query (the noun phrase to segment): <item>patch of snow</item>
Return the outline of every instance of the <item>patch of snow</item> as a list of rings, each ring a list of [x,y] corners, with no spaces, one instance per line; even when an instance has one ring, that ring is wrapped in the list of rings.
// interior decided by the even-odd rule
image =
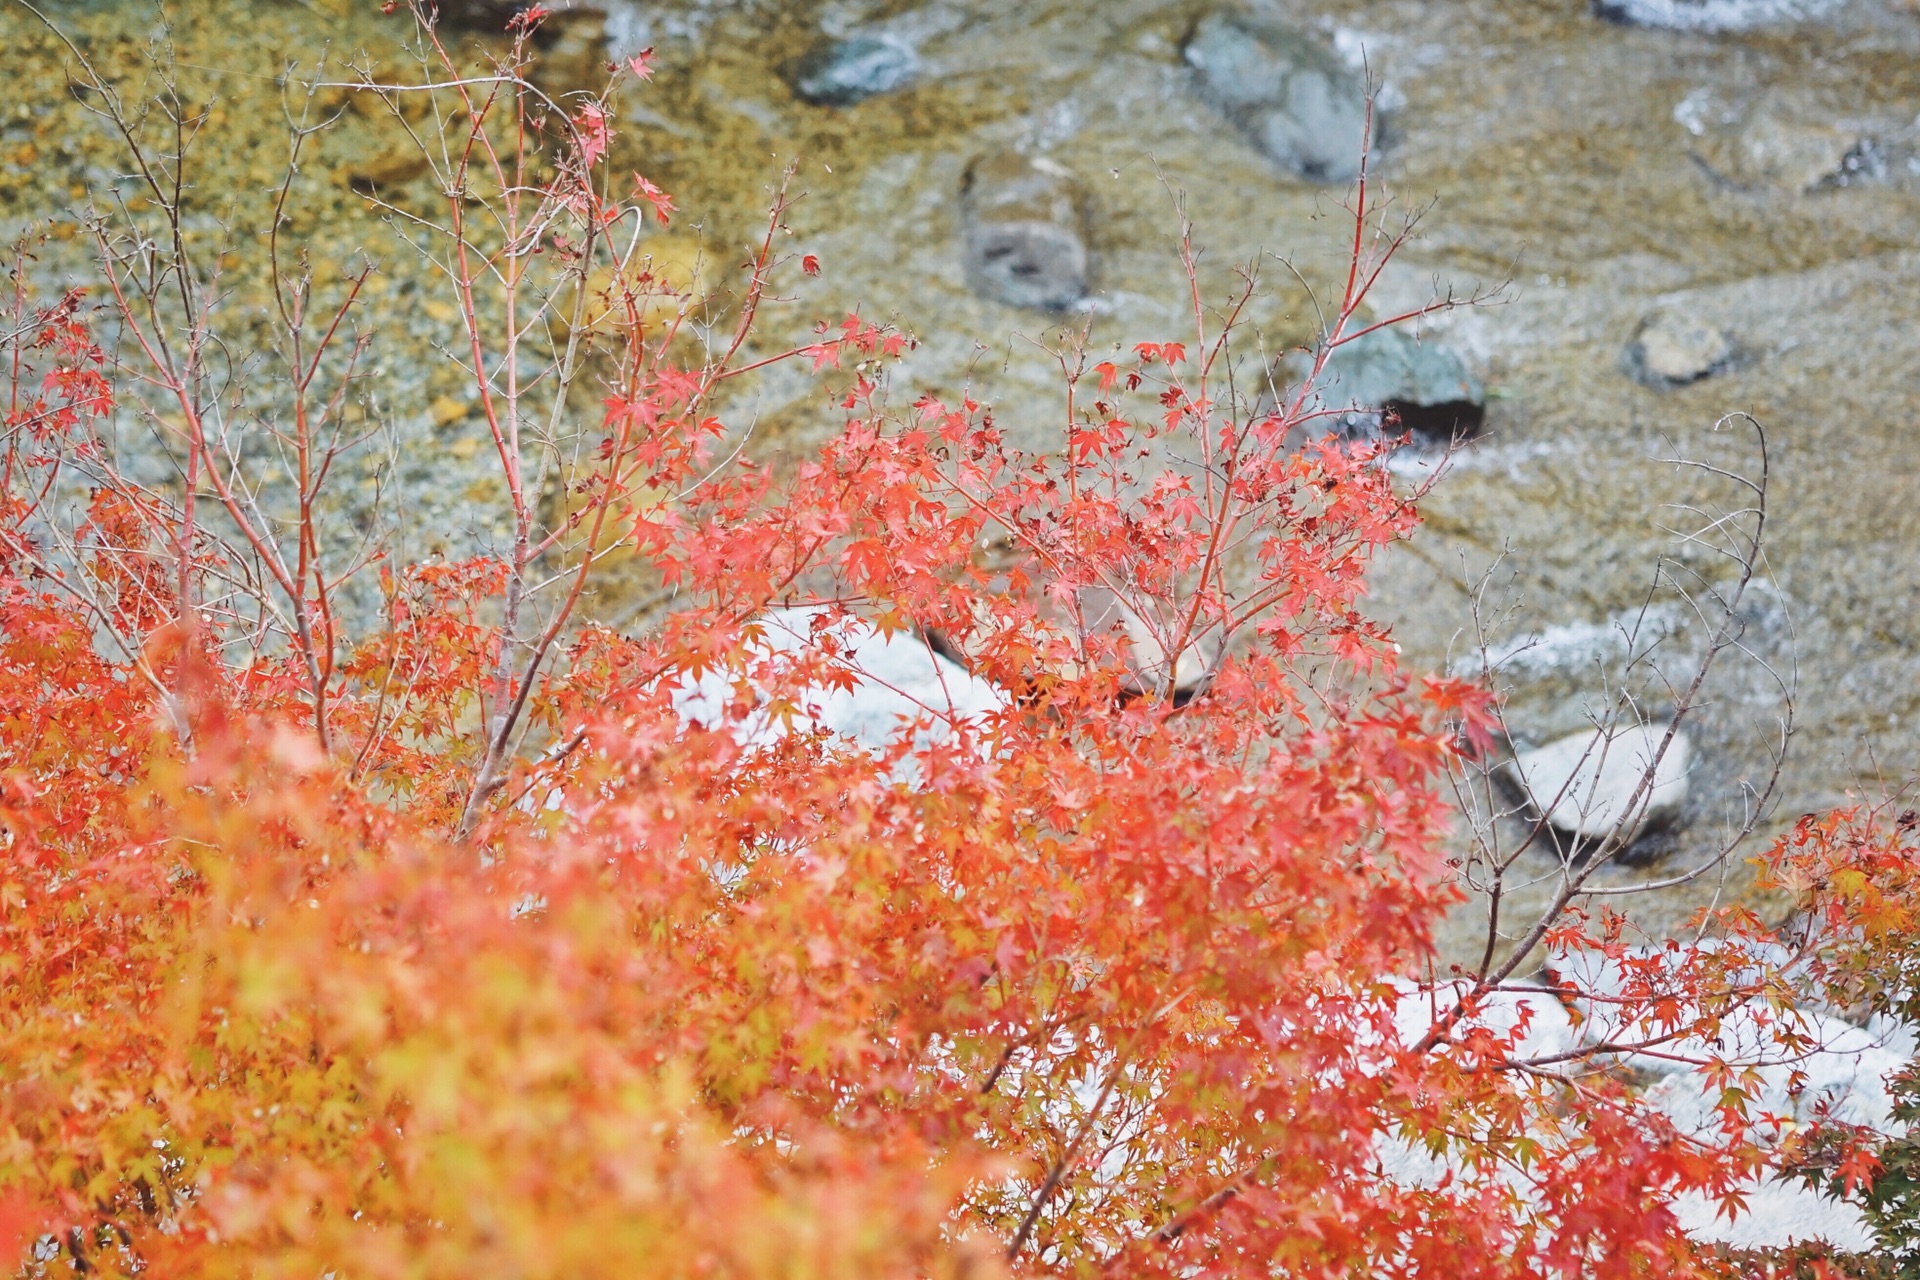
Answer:
[[[1603,0],[1599,7],[1608,18],[1640,26],[1707,32],[1742,31],[1765,25],[1802,21],[1823,16],[1838,8],[1846,0]]]

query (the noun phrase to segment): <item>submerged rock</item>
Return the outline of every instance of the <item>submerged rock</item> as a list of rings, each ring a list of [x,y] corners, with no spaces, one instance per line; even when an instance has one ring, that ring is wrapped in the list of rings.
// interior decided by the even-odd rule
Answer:
[[[1702,88],[1689,94],[1674,107],[1673,119],[1689,133],[1688,151],[1694,161],[1720,184],[1744,191],[1780,190],[1798,192],[1887,178],[1891,168],[1889,143],[1796,110],[1766,93],[1723,94]]]
[[[1817,18],[1837,8],[1845,0],[1593,0],[1593,10],[1598,17],[1622,25],[1711,32],[1747,30],[1759,26]]]
[[[1503,769],[1508,780],[1557,833],[1595,843],[1618,828],[1624,846],[1645,832],[1674,823],[1688,799],[1691,744],[1685,735],[1677,732],[1661,754],[1665,726],[1635,726],[1606,733],[1598,729],[1569,735],[1536,750],[1519,752]],[[1650,767],[1653,775],[1650,787],[1641,788]]]
[[[542,90],[555,97],[581,90],[596,92],[603,88],[610,76],[607,29],[608,14],[602,7],[578,5],[567,9],[554,9],[537,26],[535,39],[540,53],[531,70],[532,79]]]
[[[1201,20],[1184,46],[1184,60],[1193,68],[1200,94],[1278,164],[1311,181],[1342,184],[1357,177],[1363,154],[1378,138],[1378,118],[1369,138],[1366,84],[1334,51],[1311,36],[1283,24],[1238,13],[1215,12]]]
[[[904,87],[919,74],[919,62],[912,50],[904,44],[886,37],[856,36],[844,39],[824,40],[790,66],[788,76],[796,95],[811,103],[828,106],[845,106]]]
[[[970,286],[979,294],[1016,307],[1053,311],[1065,310],[1085,296],[1088,287],[1089,257],[1082,231],[1083,196],[1071,171],[1050,159],[1000,151],[978,158],[968,170],[962,196],[965,265]]]
[[[1731,363],[1735,345],[1725,331],[1689,312],[1659,312],[1643,321],[1623,355],[1628,373],[1643,384],[1663,389],[1690,383],[1720,372]]]
[[[439,0],[437,7],[440,22],[448,25],[494,31],[503,31],[508,22],[530,6],[525,0]]]
[[[1485,391],[1457,350],[1437,340],[1420,341],[1399,328],[1381,329],[1332,351],[1322,372],[1316,402],[1323,408],[1343,412],[1327,428],[1347,438],[1376,438],[1384,433],[1402,429],[1433,443],[1473,436],[1485,421]],[[1290,369],[1297,381],[1311,372],[1311,359],[1301,353],[1293,358]]]

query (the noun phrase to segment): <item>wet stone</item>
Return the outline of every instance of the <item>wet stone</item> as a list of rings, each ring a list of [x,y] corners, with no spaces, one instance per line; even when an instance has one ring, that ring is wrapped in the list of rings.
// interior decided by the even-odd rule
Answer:
[[[1676,105],[1673,119],[1689,133],[1688,151],[1696,163],[1721,185],[1745,191],[1778,190],[1797,193],[1839,185],[1861,185],[1887,176],[1889,148],[1885,141],[1864,138],[1834,123],[1793,110],[1766,93],[1725,95],[1698,89]]]
[[[372,194],[402,186],[425,174],[430,168],[429,158],[418,148],[405,146],[362,158],[347,168],[348,185],[362,194]]]
[[[1680,818],[1688,797],[1692,746],[1684,733],[1678,733],[1660,750],[1667,734],[1665,725],[1637,725],[1606,732],[1598,729],[1572,734],[1534,750],[1520,751],[1502,768],[1505,779],[1557,833],[1586,842],[1598,842],[1619,827],[1625,844],[1650,831],[1670,826]],[[1651,785],[1643,786],[1651,769]]]
[[[797,96],[813,104],[828,106],[845,106],[898,89],[910,83],[919,73],[919,62],[912,50],[904,44],[884,37],[856,36],[844,39],[823,41],[802,57],[789,69],[789,79]]]
[[[1379,330],[1335,349],[1324,366],[1316,400],[1325,408],[1345,411],[1333,421],[1333,431],[1346,438],[1376,438],[1386,433],[1405,431],[1426,442],[1441,442],[1472,437],[1485,422],[1485,390],[1457,349],[1435,339],[1420,340],[1399,328]],[[1311,360],[1303,354],[1293,358],[1291,370],[1297,380],[1311,371]]]
[[[525,0],[439,0],[438,7],[441,22],[447,25],[489,31],[504,31],[508,22],[532,6]]]
[[[1623,355],[1627,371],[1640,382],[1660,389],[1692,383],[1726,369],[1735,354],[1733,342],[1723,329],[1687,312],[1663,312],[1644,320]]]
[[[539,56],[532,69],[533,81],[544,91],[555,97],[582,90],[591,92],[601,90],[608,78],[607,12],[600,7],[577,5],[569,9],[556,9],[543,19],[536,31]]]
[[[1089,256],[1083,235],[1082,194],[1071,170],[1047,158],[1000,152],[981,157],[968,170],[962,197],[965,265],[970,286],[980,295],[1020,308],[1060,312],[1086,296],[1089,280]]]
[[[1366,87],[1361,77],[1330,48],[1309,35],[1283,24],[1236,13],[1214,13],[1201,20],[1184,46],[1184,58],[1194,72],[1199,93],[1254,144],[1285,169],[1313,182],[1346,183],[1358,175],[1364,150],[1378,140],[1377,116],[1373,137],[1369,138]]]
[[[1845,0],[1593,0],[1592,8],[1597,17],[1621,25],[1706,32],[1739,31],[1769,25],[1802,21],[1822,16],[1838,8]]]

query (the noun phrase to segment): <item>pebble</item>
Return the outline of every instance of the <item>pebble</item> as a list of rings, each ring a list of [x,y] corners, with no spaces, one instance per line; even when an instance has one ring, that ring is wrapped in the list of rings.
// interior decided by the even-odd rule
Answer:
[[[1679,817],[1688,797],[1691,745],[1685,734],[1676,734],[1655,766],[1653,783],[1630,811],[1633,796],[1666,734],[1666,727],[1639,725],[1604,733],[1598,729],[1569,735],[1536,750],[1518,752],[1503,769],[1506,777],[1557,832],[1590,842],[1605,838],[1617,825],[1626,828],[1623,846],[1647,831],[1671,824]]]
[[[1331,429],[1345,438],[1376,438],[1387,431],[1407,431],[1428,442],[1442,443],[1475,435],[1485,420],[1485,390],[1456,349],[1436,339],[1419,340],[1403,329],[1387,327],[1334,349],[1323,368],[1316,401],[1323,407],[1348,410]],[[1291,371],[1297,381],[1311,371],[1311,360],[1302,353],[1292,358]]]
[[[1313,182],[1346,183],[1358,176],[1363,153],[1378,140],[1378,115],[1369,139],[1366,84],[1329,46],[1285,24],[1236,13],[1216,12],[1202,19],[1184,46],[1184,60],[1193,68],[1200,95],[1230,120],[1248,139],[1282,167]]]
[[[796,95],[813,104],[827,106],[845,106],[902,88],[919,74],[919,62],[912,50],[904,44],[886,37],[856,36],[844,39],[823,41],[792,65],[789,76]]]
[[[1722,371],[1732,359],[1735,347],[1725,331],[1693,314],[1677,311],[1660,313],[1643,320],[1623,357],[1629,373],[1647,386],[1667,388],[1688,384]]]
[[[1064,311],[1087,295],[1089,280],[1089,256],[1083,233],[1083,195],[1072,171],[1050,159],[1003,151],[981,157],[969,167],[962,195],[965,266],[970,286],[979,294],[1011,306],[1046,311]]]

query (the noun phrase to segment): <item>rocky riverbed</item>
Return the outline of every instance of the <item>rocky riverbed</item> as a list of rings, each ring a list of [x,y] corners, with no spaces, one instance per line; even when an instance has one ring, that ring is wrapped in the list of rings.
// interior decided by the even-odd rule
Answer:
[[[1634,876],[1670,871],[1707,847],[1763,765],[1779,694],[1760,660],[1797,672],[1797,729],[1776,822],[1906,774],[1920,756],[1920,466],[1911,439],[1920,398],[1920,14],[1896,0],[1299,0],[1239,6],[1168,0],[949,0],[804,3],[612,0],[574,60],[656,46],[656,83],[627,95],[616,146],[686,210],[679,241],[727,263],[758,224],[783,163],[800,160],[794,242],[825,268],[769,316],[772,339],[858,306],[919,336],[898,389],[973,390],[1024,445],[1055,441],[1061,392],[1040,340],[1060,324],[1091,322],[1096,344],[1185,337],[1189,322],[1173,250],[1176,193],[1197,226],[1207,293],[1222,295],[1236,265],[1264,260],[1272,291],[1250,312],[1245,353],[1260,362],[1312,338],[1313,311],[1279,255],[1323,293],[1339,270],[1345,171],[1313,139],[1364,135],[1351,90],[1371,76],[1380,108],[1375,171],[1403,208],[1432,207],[1378,296],[1382,311],[1506,283],[1499,303],[1434,318],[1421,334],[1449,425],[1470,395],[1477,437],[1446,466],[1419,536],[1381,565],[1374,596],[1417,670],[1458,666],[1471,645],[1477,582],[1494,575],[1477,608],[1507,677],[1518,744],[1538,746],[1583,728],[1582,698],[1655,638],[1657,670],[1673,676],[1706,644],[1706,629],[1673,590],[1648,591],[1683,517],[1668,504],[1729,496],[1663,460],[1677,452],[1751,470],[1752,436],[1713,425],[1734,410],[1764,423],[1772,451],[1768,575],[1744,603],[1747,645],[1711,682],[1694,726],[1685,813]],[[366,210],[365,188],[415,183],[396,122],[343,96],[347,115],[304,166],[292,215],[326,277],[364,246],[378,257],[385,405],[403,427],[399,474],[420,543],[483,544],[499,531],[473,517],[493,496],[459,375],[438,351],[454,322],[422,263]],[[205,188],[230,193],[236,226],[255,228],[285,155],[284,94],[320,57],[394,65],[405,30],[369,0],[208,0],[175,9],[171,33],[185,91],[215,111]],[[0,9],[0,199],[10,224],[46,216],[72,238],[71,208],[118,171],[116,147],[65,91],[65,53],[15,5]],[[730,410],[766,451],[806,451],[835,421],[819,385],[800,375],[771,377]],[[144,3],[61,0],[47,11],[117,75],[135,77],[158,22]],[[1657,928],[1699,900],[1698,885],[1644,915]],[[46,270],[81,262],[78,239],[54,239]],[[1708,585],[1727,581],[1712,556],[1678,550]],[[258,260],[257,236],[233,246],[236,281]],[[1394,464],[1415,484],[1427,464],[1410,454]]]

